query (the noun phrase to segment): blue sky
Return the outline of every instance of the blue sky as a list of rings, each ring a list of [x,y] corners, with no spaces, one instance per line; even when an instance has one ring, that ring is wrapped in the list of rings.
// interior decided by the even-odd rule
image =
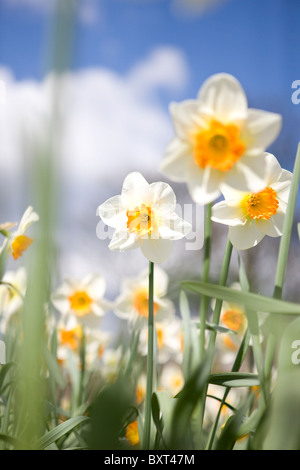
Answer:
[[[296,0],[228,0],[202,15],[187,15],[175,13],[171,0],[81,0],[74,43],[72,65],[76,70],[91,67],[105,67],[123,75],[154,49],[161,46],[173,46],[182,52],[188,64],[189,74],[186,86],[177,91],[165,89],[159,90],[163,105],[167,107],[169,99],[179,100],[195,96],[202,82],[211,74],[222,71],[231,73],[239,79],[247,92],[250,105],[281,112],[287,115],[287,131],[293,118],[299,121],[300,109],[291,103],[291,83],[300,78],[300,73],[297,58],[300,36],[298,25],[300,17],[300,2]],[[0,0],[0,64],[10,68],[18,80],[29,78],[41,79],[46,74],[51,24],[50,8],[40,5],[50,5],[52,0]],[[298,140],[296,133],[291,137],[294,148]],[[291,166],[290,158],[286,163]]]

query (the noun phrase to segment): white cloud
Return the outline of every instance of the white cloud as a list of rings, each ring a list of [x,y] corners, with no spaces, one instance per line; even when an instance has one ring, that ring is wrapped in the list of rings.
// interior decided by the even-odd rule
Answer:
[[[91,188],[94,183],[104,188],[121,182],[129,171],[135,170],[151,174],[156,171],[166,144],[171,134],[171,121],[167,111],[160,103],[156,93],[162,87],[168,89],[171,95],[174,91],[183,90],[187,82],[188,68],[183,55],[178,49],[163,47],[154,51],[145,59],[131,69],[127,75],[121,76],[111,70],[100,68],[81,70],[64,76],[63,87],[65,91],[60,100],[60,107],[64,116],[60,147],[64,183],[71,188]],[[24,177],[25,169],[32,150],[32,144],[44,140],[48,132],[47,125],[50,115],[52,76],[41,82],[30,80],[16,81],[7,69],[1,69],[0,74],[0,81],[5,82],[6,94],[5,106],[0,107],[0,131],[1,149],[0,172],[16,182]]]
[[[117,294],[122,276],[132,274],[145,267],[145,259],[139,250],[117,254],[108,249],[109,239],[98,240],[95,229],[100,220],[96,215],[96,208],[109,197],[119,193],[125,176],[131,171],[141,171],[148,180],[165,180],[157,170],[166,145],[173,134],[172,124],[167,108],[160,103],[157,92],[163,87],[168,89],[171,99],[178,91],[184,92],[189,69],[180,50],[164,47],[156,50],[134,67],[124,77],[108,69],[96,68],[70,73],[64,77],[63,87],[66,92],[58,99],[64,116],[64,125],[60,127],[61,143],[58,158],[62,165],[60,177],[62,191],[59,210],[62,222],[59,228],[54,228],[53,236],[58,237],[60,253],[59,262],[61,275],[83,275],[92,270],[103,272],[107,281],[110,299]],[[35,144],[46,140],[49,129],[45,124],[49,121],[53,77],[48,77],[41,82],[31,80],[17,81],[7,69],[0,69],[0,80],[5,82],[6,94],[5,105],[0,106],[0,183],[1,221],[18,220],[17,214],[21,214],[32,201],[28,192],[32,168],[30,164]],[[196,259],[192,251],[184,251],[185,241],[179,241],[174,248],[174,252],[167,264],[173,273],[179,267],[183,270],[182,255],[186,256],[188,267]]]

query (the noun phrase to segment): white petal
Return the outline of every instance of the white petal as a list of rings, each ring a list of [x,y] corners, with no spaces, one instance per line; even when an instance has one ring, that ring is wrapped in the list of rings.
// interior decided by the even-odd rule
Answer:
[[[244,225],[238,225],[233,227],[229,227],[229,238],[232,244],[235,248],[239,250],[243,250],[248,249],[257,245],[262,239],[264,235],[259,229],[254,221],[250,221]]]
[[[167,147],[159,169],[163,173],[171,179],[175,181],[182,182],[186,181],[187,177],[187,173],[190,162],[193,158],[192,153],[192,149],[189,143],[187,143],[177,138],[175,138],[169,143]]]
[[[174,240],[178,240],[186,236],[191,231],[192,227],[190,223],[185,221],[181,218],[174,212],[173,213],[164,215],[161,220],[161,224],[159,227],[159,234],[161,238],[166,239]]]
[[[156,265],[155,264],[154,271],[154,295],[160,297],[166,295],[168,287],[169,282],[169,278],[167,274],[160,266]]]
[[[257,109],[253,109],[249,108],[248,111],[248,115],[244,130],[241,135],[241,139],[247,142],[247,149],[265,150],[277,137],[281,129],[282,123],[282,117],[278,114]]]
[[[121,196],[117,195],[109,199],[99,206],[97,210],[97,215],[99,215],[105,224],[112,227],[116,228],[125,223],[126,217],[126,210],[123,205]]]
[[[125,251],[130,249],[134,249],[140,246],[141,241],[140,240],[137,236],[137,235],[133,233],[129,233],[127,230],[123,229],[119,230],[116,230],[113,235],[113,237],[109,245],[109,249],[113,251]]]
[[[244,91],[240,83],[232,75],[222,73],[220,74],[216,74],[207,79],[199,91],[198,96],[201,103],[201,111],[211,114],[213,118],[224,123],[233,122],[237,122],[245,119],[247,115],[247,99]]]
[[[150,261],[154,263],[160,263],[164,261],[168,258],[172,251],[173,243],[171,240],[157,239],[144,239],[141,246],[141,250],[145,257]]]
[[[124,294],[122,294],[117,297],[115,301],[114,307],[114,311],[115,315],[122,319],[128,320],[129,319],[134,315],[133,302],[133,293],[131,292],[127,292]]]
[[[103,317],[112,307],[112,303],[105,299],[102,298],[98,300],[93,302],[92,305],[92,310],[95,315],[99,317]]]
[[[281,173],[280,178],[276,182],[271,184],[270,186],[276,191],[278,198],[286,203],[288,202],[293,174],[287,170],[283,169]]]
[[[149,184],[140,172],[132,172],[124,179],[121,195],[124,200],[123,204],[127,207],[134,209],[135,207],[140,206],[144,202],[144,198],[147,193],[149,186]]]
[[[266,220],[259,220],[257,221],[257,225],[262,233],[271,237],[277,237],[282,235],[283,229],[284,220],[286,211],[286,207],[283,208],[281,203],[276,213],[270,219]]]
[[[229,186],[235,189],[245,192],[255,193],[263,190],[267,186],[266,177],[266,161],[263,153],[258,157],[250,157],[245,155],[233,166],[231,170],[227,172],[224,183]]]
[[[197,203],[202,205],[207,204],[217,199],[221,194],[220,190],[220,186],[223,181],[224,177],[224,173],[207,167],[203,170],[194,164],[190,166],[189,171],[188,179],[187,183],[190,194],[193,200]]]
[[[87,292],[88,291],[89,296],[93,299],[98,299],[102,298],[105,292],[106,287],[106,283],[104,277],[101,275],[97,273],[90,273],[82,279],[82,285],[87,287],[86,288]]]
[[[149,185],[149,195],[151,199],[150,203],[156,204],[160,206],[165,206],[167,210],[174,211],[176,206],[176,197],[174,192],[170,185],[164,182],[156,182]]]
[[[190,136],[197,130],[207,126],[207,122],[203,117],[200,112],[200,104],[198,100],[186,100],[180,103],[176,103],[172,102],[169,107],[170,113],[172,117],[176,135],[181,139],[186,141],[190,141]]]
[[[20,234],[24,234],[31,224],[39,220],[39,217],[37,213],[33,211],[33,207],[31,206],[29,206],[26,210],[21,219],[17,232]]]
[[[236,200],[234,201],[222,201],[216,204],[212,208],[212,215],[211,219],[216,222],[231,226],[243,225],[247,222],[242,209]]]
[[[59,292],[55,292],[51,297],[51,299],[52,303],[57,310],[64,316],[65,315],[67,315],[70,310],[70,303],[67,297],[63,294]]]

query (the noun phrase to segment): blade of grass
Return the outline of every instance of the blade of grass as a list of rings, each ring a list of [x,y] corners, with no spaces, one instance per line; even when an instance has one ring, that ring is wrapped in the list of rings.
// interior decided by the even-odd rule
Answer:
[[[65,422],[60,424],[40,438],[39,440],[35,442],[34,447],[36,449],[44,449],[48,447],[70,432],[76,427],[83,423],[87,423],[90,421],[90,417],[81,416],[78,416],[71,418]]]
[[[299,186],[300,172],[300,144],[299,142],[295,161],[294,168],[286,215],[284,221],[283,231],[280,243],[277,264],[273,297],[276,299],[281,299],[287,266],[288,257],[292,230]],[[265,366],[265,378],[268,388],[270,388],[270,380],[276,346],[276,339],[273,333],[271,333],[268,338],[266,349]]]
[[[222,300],[238,303],[247,307],[252,311],[259,312],[268,312],[272,314],[299,315],[300,313],[300,305],[298,304],[268,297],[263,295],[249,292],[238,291],[238,290],[223,286],[210,283],[184,281],[180,284],[184,288],[196,292],[203,293],[209,296]]]

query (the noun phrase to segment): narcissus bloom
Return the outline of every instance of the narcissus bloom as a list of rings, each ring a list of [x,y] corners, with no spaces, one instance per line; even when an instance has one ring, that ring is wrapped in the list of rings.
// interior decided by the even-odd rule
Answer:
[[[282,235],[283,225],[288,200],[292,177],[292,173],[281,168],[276,158],[272,154],[264,153],[262,160],[264,188],[258,192],[252,193],[234,190],[232,188],[223,186],[222,190],[225,200],[215,204],[212,210],[212,220],[229,226],[229,237],[232,244],[235,248],[242,250],[250,248],[257,245],[265,235],[272,237],[277,237]]]
[[[159,388],[167,391],[171,396],[175,396],[183,388],[184,384],[184,378],[182,368],[179,364],[169,362],[163,366],[159,379]]]
[[[223,301],[220,316],[220,325],[231,330],[227,333],[219,333],[217,336],[217,344],[220,350],[220,363],[224,365],[231,363],[232,365],[248,324],[247,318],[243,306],[232,302]],[[237,290],[241,290],[240,284],[236,282],[230,285],[230,287]],[[214,302],[212,302],[212,306],[214,307]]]
[[[26,235],[25,235],[29,227],[35,222],[39,220],[39,216],[33,209],[30,205],[26,210],[22,217],[18,227],[15,232],[9,233],[7,241],[7,245],[10,252],[15,260],[22,256],[23,252],[27,250],[34,240]]]
[[[159,182],[149,184],[141,174],[137,172],[133,172],[126,177],[123,184],[121,195],[116,196],[109,199],[98,208],[98,212],[104,223],[114,228],[115,232],[109,246],[112,251],[123,251],[139,247],[146,258],[151,261],[156,263],[160,263],[167,259],[171,252],[172,248],[173,240],[181,239],[189,233],[191,229],[191,225],[183,220],[175,213],[176,199],[175,195],[171,187],[167,183]]]
[[[148,316],[149,289],[148,270],[146,269],[135,277],[131,278],[125,278],[122,283],[121,292],[115,301],[114,308],[114,312],[118,317],[128,321],[129,329],[137,327],[147,326]],[[153,291],[154,289],[153,307],[155,322],[173,318],[175,311],[174,303],[166,297],[169,279],[165,271],[155,264],[154,271],[154,282]]]
[[[99,326],[101,320],[104,315],[111,307],[111,303],[104,298],[106,284],[102,275],[95,273],[91,273],[81,279],[69,278],[65,279],[61,287],[54,292],[51,297],[52,303],[61,314],[66,330],[70,330],[78,325],[91,328]]]
[[[194,201],[200,204],[207,204],[217,199],[220,195],[220,184],[225,183],[236,189],[256,192],[262,189],[260,158],[261,154],[276,138],[281,128],[281,115],[260,110],[248,108],[247,98],[243,89],[238,81],[232,75],[221,73],[212,76],[205,81],[198,94],[197,99],[184,101],[180,103],[171,103],[170,110],[176,135],[168,145],[160,167],[161,171],[172,180],[187,183],[190,194]]]
[[[136,446],[140,443],[139,442],[138,423],[137,420],[135,420],[128,425],[126,429],[125,436],[132,446]]]
[[[182,322],[176,315],[175,317],[166,319],[160,322],[156,320],[155,325],[157,344],[157,362],[160,364],[164,364],[171,360],[177,363],[181,363],[183,354],[183,343]],[[142,356],[147,356],[148,352],[148,331],[147,326],[142,328],[140,336],[139,349]]]
[[[7,271],[4,275],[2,279],[3,284],[0,287],[0,301],[1,323],[1,329],[5,330],[8,323],[12,316],[16,313],[20,311],[23,305],[24,298],[26,290],[27,282],[27,273],[25,267],[21,267],[15,271]]]

